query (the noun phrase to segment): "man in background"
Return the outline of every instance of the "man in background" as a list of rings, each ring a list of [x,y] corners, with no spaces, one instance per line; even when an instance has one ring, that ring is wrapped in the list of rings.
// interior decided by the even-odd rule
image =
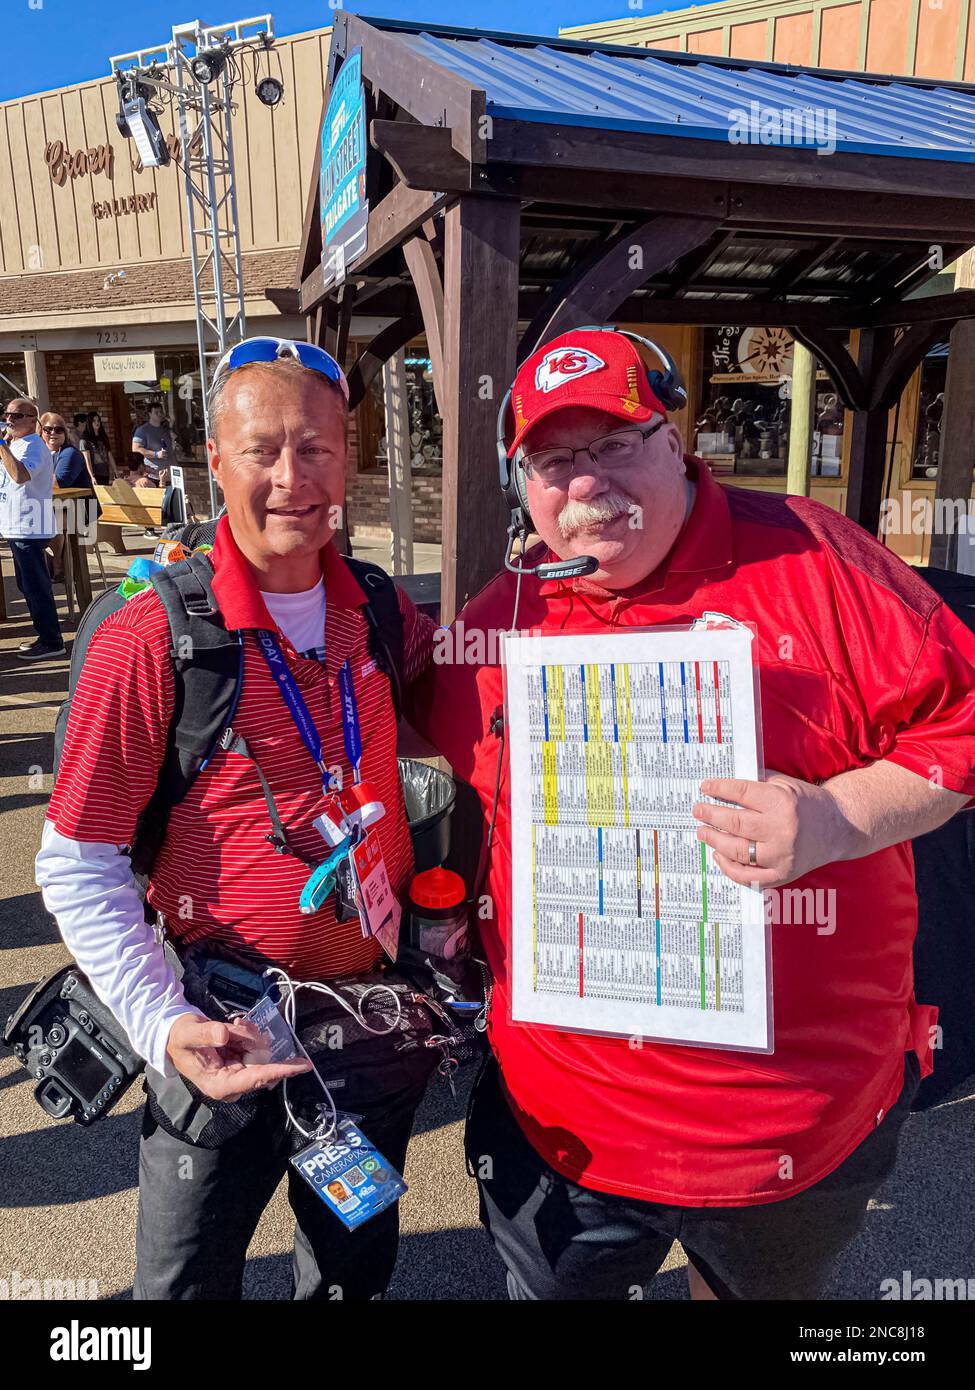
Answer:
[[[170,427],[164,420],[162,406],[156,401],[149,406],[149,420],[135,430],[131,446],[132,452],[141,455],[144,460],[147,474],[154,486],[158,486],[160,470],[172,463],[173,445]]]
[[[65,655],[46,554],[47,545],[56,532],[53,502],[53,456],[36,431],[38,408],[29,400],[17,398],[9,403],[4,415],[0,459],[0,533],[8,541],[13,557],[17,585],[27,604],[37,639],[22,644],[17,656],[24,661],[41,660]]]

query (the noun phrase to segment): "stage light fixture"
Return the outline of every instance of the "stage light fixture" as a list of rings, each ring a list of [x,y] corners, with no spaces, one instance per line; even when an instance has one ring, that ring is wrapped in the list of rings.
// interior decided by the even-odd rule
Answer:
[[[227,56],[225,51],[217,49],[209,49],[197,54],[190,62],[190,69],[195,79],[200,83],[209,84],[218,78],[223,71],[227,61]]]
[[[258,100],[267,107],[273,108],[280,102],[283,96],[283,84],[275,77],[268,75],[258,82],[255,89]]]
[[[124,122],[129,136],[134,140],[143,168],[160,167],[170,164],[171,156],[167,143],[154,114],[147,107],[143,96],[136,96],[123,101],[117,120],[120,131]]]

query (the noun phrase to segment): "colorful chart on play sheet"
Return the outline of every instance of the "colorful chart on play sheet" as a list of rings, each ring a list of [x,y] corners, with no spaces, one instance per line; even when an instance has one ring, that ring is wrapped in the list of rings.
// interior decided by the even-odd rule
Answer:
[[[696,631],[670,628],[608,635],[506,638],[504,654],[512,797],[513,917],[510,949],[513,1021],[660,1040],[768,1051],[771,1045],[770,994],[762,894],[731,882],[714,863],[712,852],[697,839],[691,810],[705,777],[758,777],[757,726],[751,633],[745,628],[724,626]]]

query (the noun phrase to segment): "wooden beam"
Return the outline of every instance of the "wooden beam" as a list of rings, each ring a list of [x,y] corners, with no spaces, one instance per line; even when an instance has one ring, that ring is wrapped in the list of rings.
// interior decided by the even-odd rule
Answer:
[[[853,414],[846,509],[846,514],[875,536],[878,532],[887,454],[888,408],[878,405],[868,410],[859,409]],[[891,348],[892,333],[890,329],[861,329],[857,365],[863,381],[871,381]]]
[[[830,190],[927,197],[935,187],[943,194],[975,200],[975,167],[970,163],[839,152],[823,159],[816,150],[766,146],[732,145],[719,141],[534,122],[495,119],[490,150],[491,158],[510,163],[559,167],[569,179],[572,173],[606,170],[651,178],[660,176],[713,178],[724,184],[730,180],[804,190],[810,201]]]
[[[546,305],[534,318],[519,347],[520,359],[524,360],[539,344],[582,324],[608,321],[630,294],[648,279],[710,240],[719,225],[715,219],[660,216],[633,228],[625,229],[605,245],[596,248],[547,298]]]
[[[498,156],[492,141],[491,163],[477,170],[475,188],[550,204],[648,214],[659,211],[718,216],[728,224],[758,231],[789,229],[819,231],[824,235],[849,234],[902,243],[906,238],[935,242],[969,238],[975,243],[975,210],[969,200],[935,195],[906,200],[897,193],[862,190],[856,196],[842,200],[810,196],[809,189],[744,183],[713,170],[705,177],[695,177],[690,169],[636,179],[626,172],[598,168],[587,171],[583,180],[572,170],[563,170],[556,159],[551,167],[494,161]],[[495,132],[503,124],[495,120]]]
[[[347,268],[348,277],[354,279],[357,272],[364,270],[415,232],[422,223],[439,212],[445,204],[445,196],[411,189],[398,183],[369,215],[366,250],[363,255]],[[319,263],[301,284],[300,299],[302,312],[309,312],[325,295],[323,272]]]
[[[413,189],[467,191],[471,186],[471,163],[454,149],[450,130],[442,127],[429,127],[410,122],[387,120],[372,120],[369,134],[370,143],[389,163],[401,181]]]
[[[792,329],[793,336],[819,360],[829,373],[844,406],[853,411],[866,408],[869,402],[869,390],[856,363],[838,336],[834,333],[796,325]]]
[[[344,367],[347,350],[350,325],[356,294],[354,283],[347,280],[325,303],[325,323],[323,347]]]
[[[670,323],[709,326],[760,326],[793,328],[796,323],[819,329],[856,327],[863,321],[859,311],[823,304],[766,303],[755,300],[667,298],[632,295],[621,303],[614,312],[615,322]],[[537,292],[521,294],[519,304],[519,318],[530,322],[544,305],[546,295]]]
[[[446,210],[444,288],[445,310],[444,360],[442,588],[441,621],[448,624],[470,596],[500,569],[508,521],[493,462],[496,420],[499,404],[515,372],[520,209],[517,200],[486,200],[466,196]]]
[[[944,406],[940,432],[941,440],[938,470],[935,488],[935,501],[949,504],[935,507],[934,516],[954,516],[956,500],[968,513],[973,481],[973,458],[972,441],[975,437],[975,322],[967,318],[956,323],[951,332]],[[957,532],[942,525],[935,527],[932,533],[929,564],[945,568],[955,568],[957,563]]]
[[[952,325],[943,321],[932,324],[916,324],[909,328],[895,345],[892,351],[880,365],[871,387],[870,404],[890,408],[894,406],[925,356],[932,346],[949,335]]]
[[[434,391],[439,411],[443,416],[445,403],[443,370],[444,358],[444,289],[441,268],[430,240],[424,235],[415,235],[403,242],[402,250],[417,294],[426,334],[431,363]]]
[[[360,353],[348,374],[350,393],[350,410],[354,410],[361,401],[372,382],[390,357],[422,332],[422,322],[418,314],[401,317],[381,330]]]
[[[894,326],[955,320],[975,317],[975,289],[964,289],[941,295],[934,295],[885,305],[871,317],[876,326]]]

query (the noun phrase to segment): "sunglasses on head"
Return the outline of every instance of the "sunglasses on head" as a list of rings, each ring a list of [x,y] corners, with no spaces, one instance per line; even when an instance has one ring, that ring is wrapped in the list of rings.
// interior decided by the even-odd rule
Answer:
[[[311,344],[270,337],[256,337],[236,345],[227,352],[216,367],[213,379],[214,384],[223,375],[250,364],[272,362],[290,357],[298,360],[305,367],[321,374],[339,387],[347,403],[349,399],[349,387],[344,373],[334,358],[323,349]]]

